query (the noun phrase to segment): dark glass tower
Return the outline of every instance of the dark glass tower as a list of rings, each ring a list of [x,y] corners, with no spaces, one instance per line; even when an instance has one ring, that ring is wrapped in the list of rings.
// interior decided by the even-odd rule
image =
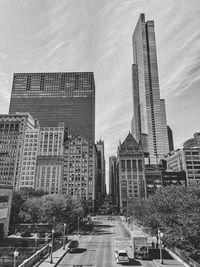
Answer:
[[[34,117],[38,119],[41,127],[57,127],[59,122],[64,122],[69,129],[69,131],[72,135],[76,135],[80,134],[89,140],[95,140],[95,87],[94,76],[92,72],[78,72],[76,73],[18,73],[14,74],[12,90],[9,113],[22,112],[29,112]]]

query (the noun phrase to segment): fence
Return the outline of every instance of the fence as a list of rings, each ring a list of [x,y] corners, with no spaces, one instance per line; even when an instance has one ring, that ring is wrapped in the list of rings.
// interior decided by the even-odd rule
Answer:
[[[188,264],[192,267],[200,267],[200,264],[195,261],[190,257],[183,251],[175,247],[176,248],[170,248],[170,250],[171,250],[176,254]]]
[[[49,244],[47,244],[47,245],[40,250],[39,250],[33,255],[29,258],[23,261],[18,267],[30,267],[34,265],[36,263],[43,259],[49,252]]]

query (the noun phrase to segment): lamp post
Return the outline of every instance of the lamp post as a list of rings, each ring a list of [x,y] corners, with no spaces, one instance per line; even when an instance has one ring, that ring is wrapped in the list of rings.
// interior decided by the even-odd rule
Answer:
[[[163,264],[162,250],[162,240],[163,234],[159,229],[158,232],[158,239],[160,247],[160,263]]]
[[[35,250],[36,252],[37,244],[38,236],[36,236],[35,239]]]
[[[78,231],[77,235],[79,235],[79,224],[80,216],[78,216]]]
[[[18,256],[19,255],[19,251],[15,250],[14,253],[14,267],[16,267],[16,259]]]
[[[54,236],[55,230],[52,230],[52,238],[51,251],[50,259],[50,263],[53,263],[53,248]]]
[[[66,223],[64,223],[64,231],[63,244],[63,249],[65,249],[65,245],[66,239],[65,234],[66,236]]]

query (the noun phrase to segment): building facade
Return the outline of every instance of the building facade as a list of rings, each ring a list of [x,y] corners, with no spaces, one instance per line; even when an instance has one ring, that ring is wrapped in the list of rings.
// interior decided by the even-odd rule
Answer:
[[[96,142],[97,152],[97,173],[98,171],[97,178],[97,197],[98,199],[103,201],[104,196],[105,198],[106,192],[105,174],[105,160],[104,145],[104,141],[100,140]]]
[[[38,126],[36,129],[26,130],[25,133],[23,147],[20,177],[19,184],[19,188],[24,187],[30,187],[36,189],[36,166],[38,151],[40,130]]]
[[[200,147],[196,147],[192,148],[193,147],[189,148],[183,148],[169,153],[166,159],[167,163],[167,170],[176,171],[180,171],[184,170],[186,172],[186,176],[187,184],[188,186],[194,183],[199,183],[200,181]]]
[[[144,14],[141,14],[135,29],[132,40],[133,42],[133,60],[132,73],[133,95],[133,106],[132,133],[137,142],[142,142],[142,147],[145,152],[149,153],[150,164],[156,164],[158,160],[168,153],[169,147],[167,133],[167,129],[165,105],[164,99],[160,99],[159,80],[158,74],[157,57],[155,37],[154,22],[149,20],[146,23]]]
[[[146,197],[145,173],[144,155],[142,149],[130,132],[126,138],[123,143],[119,145],[118,150],[118,157],[119,179],[119,188],[120,210],[121,213],[127,213],[128,208],[130,203],[136,198],[141,197]]]
[[[168,125],[167,127],[168,138],[169,144],[169,151],[173,151],[174,149],[173,134],[173,133],[170,127]]]
[[[30,112],[30,114],[39,120],[41,127],[57,127],[59,122],[64,122],[66,126],[70,129],[72,135],[80,134],[89,140],[95,141],[95,87],[94,76],[92,72],[77,72],[73,73],[14,73],[9,113],[20,112]]]
[[[0,224],[3,224],[3,229],[5,237],[7,237],[8,236],[9,224],[10,219],[11,207],[13,192],[13,187],[8,185],[1,185],[0,183]]]
[[[32,116],[28,113],[16,113],[18,114],[0,115],[0,184],[5,185],[13,186],[13,189],[19,189],[20,187],[21,167],[22,165],[25,134],[27,130],[33,130],[36,122]]]
[[[95,209],[96,192],[97,172],[97,155],[96,147],[94,143],[89,141],[85,138],[79,135],[78,135],[68,140],[64,143],[64,161],[63,178],[62,193],[66,194],[70,196],[75,196],[79,197],[84,201],[85,205],[89,212],[93,213]]]
[[[36,190],[42,189],[46,192],[52,194],[57,193],[55,194],[62,193],[63,170],[64,156],[64,149],[63,145],[65,136],[65,129],[64,124],[61,124],[57,127],[41,127],[40,132],[38,152],[37,162],[36,185]]]
[[[113,205],[116,205],[116,207],[119,207],[119,178],[118,171],[117,158],[116,156],[112,156],[110,157],[109,158],[109,195],[111,196],[113,203]]]

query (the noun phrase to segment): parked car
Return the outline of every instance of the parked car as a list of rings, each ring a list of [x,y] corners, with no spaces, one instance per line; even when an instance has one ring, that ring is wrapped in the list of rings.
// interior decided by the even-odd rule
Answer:
[[[70,241],[70,242],[68,246],[69,252],[77,252],[79,249],[79,244],[78,240],[74,240]]]
[[[121,249],[114,251],[114,253],[117,263],[129,263],[129,259],[127,251],[124,249]]]

